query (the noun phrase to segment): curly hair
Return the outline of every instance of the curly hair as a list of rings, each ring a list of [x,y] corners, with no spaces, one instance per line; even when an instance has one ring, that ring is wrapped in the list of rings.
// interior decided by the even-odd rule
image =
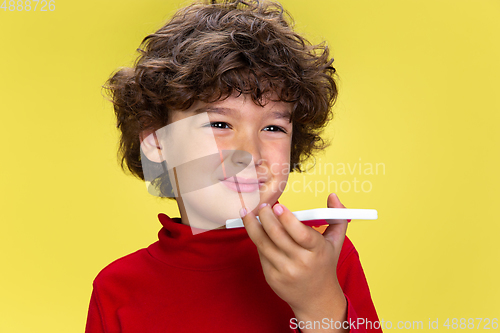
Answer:
[[[256,104],[262,105],[273,92],[279,101],[292,103],[291,121],[293,125],[290,164],[290,171],[302,172],[301,164],[316,151],[324,149],[328,144],[320,135],[326,125],[333,117],[331,109],[337,97],[337,86],[334,79],[335,73],[326,43],[313,45],[293,30],[293,20],[279,3],[255,0],[213,0],[195,3],[179,10],[162,28],[144,38],[138,50],[140,54],[132,68],[121,68],[112,75],[104,86],[113,103],[118,127],[121,132],[119,151],[122,170],[128,168],[134,175],[144,180],[144,173],[142,169],[139,134],[146,130],[156,130],[168,124],[170,110],[186,110],[197,101],[209,103],[224,99],[234,94],[248,94]]]

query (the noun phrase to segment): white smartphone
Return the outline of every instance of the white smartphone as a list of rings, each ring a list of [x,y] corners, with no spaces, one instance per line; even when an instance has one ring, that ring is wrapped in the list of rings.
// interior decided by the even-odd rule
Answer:
[[[355,219],[368,220],[375,220],[379,217],[377,211],[373,209],[359,209],[337,208],[319,208],[315,209],[292,212],[297,218],[305,224],[311,226],[318,226],[339,223],[337,220]],[[233,219],[226,220],[226,228],[235,228],[244,226],[241,218]]]

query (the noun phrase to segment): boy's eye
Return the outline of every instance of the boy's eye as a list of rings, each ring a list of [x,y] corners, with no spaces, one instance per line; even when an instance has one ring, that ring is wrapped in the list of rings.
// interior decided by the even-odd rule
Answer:
[[[266,131],[276,132],[281,131],[281,132],[286,133],[285,129],[282,128],[282,127],[274,125],[271,125],[264,128],[265,132]]]
[[[210,126],[213,128],[225,129],[229,129],[230,127],[228,123],[224,122],[210,122]]]

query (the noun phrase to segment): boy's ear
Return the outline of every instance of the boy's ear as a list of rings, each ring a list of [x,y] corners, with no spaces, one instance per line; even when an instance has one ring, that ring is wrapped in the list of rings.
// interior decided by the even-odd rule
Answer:
[[[153,162],[160,163],[164,160],[161,156],[161,147],[154,132],[147,132],[145,131],[140,134],[141,149],[143,153],[149,160]]]

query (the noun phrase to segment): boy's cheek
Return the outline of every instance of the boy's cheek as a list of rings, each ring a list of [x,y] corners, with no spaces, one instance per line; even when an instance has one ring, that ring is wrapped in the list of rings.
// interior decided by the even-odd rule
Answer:
[[[256,164],[259,166],[257,167],[256,168],[256,172],[258,177],[260,178],[265,177],[269,175],[269,169],[267,166],[266,160],[259,160]]]
[[[287,184],[288,178],[288,174],[282,174],[278,177],[274,177],[273,181],[265,184],[264,183],[260,190],[261,202],[265,202],[270,204],[274,204],[279,198],[285,190]]]

